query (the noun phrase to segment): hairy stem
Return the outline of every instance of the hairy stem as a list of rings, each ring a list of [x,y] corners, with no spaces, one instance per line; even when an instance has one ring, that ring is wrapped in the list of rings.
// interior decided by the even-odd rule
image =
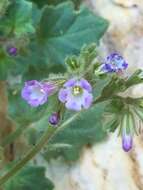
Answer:
[[[0,179],[0,187],[3,184],[13,176],[28,163],[31,159],[35,157],[35,156],[44,146],[45,145],[53,138],[53,136],[57,134],[57,132],[65,127],[70,123],[77,118],[80,113],[77,113],[67,120],[60,126],[58,128],[54,128],[50,126],[48,126],[48,128],[44,133],[42,137],[41,137],[39,141],[35,146],[35,147],[30,150],[23,158],[22,160],[17,163],[14,167],[3,176]]]

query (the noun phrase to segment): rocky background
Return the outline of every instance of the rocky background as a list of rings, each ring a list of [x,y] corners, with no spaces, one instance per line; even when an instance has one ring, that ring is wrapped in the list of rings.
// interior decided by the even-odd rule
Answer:
[[[110,134],[108,139],[104,142],[96,145],[92,147],[85,147],[82,151],[81,157],[78,162],[74,163],[65,163],[60,159],[56,160],[52,160],[49,164],[45,163],[47,168],[47,176],[54,182],[55,186],[55,190],[143,190],[143,137],[139,136],[134,139],[134,146],[130,153],[126,153],[122,150],[121,145],[121,139],[115,134]],[[132,73],[135,69],[139,68],[143,68],[143,0],[86,0],[86,2],[90,8],[97,13],[110,21],[110,26],[105,36],[101,43],[99,50],[101,55],[105,56],[109,53],[116,50],[122,54],[128,62],[129,64],[128,74]],[[132,88],[125,93],[125,95],[129,95],[134,97],[138,97],[143,95],[143,85],[139,85]],[[44,163],[43,159],[41,162]]]

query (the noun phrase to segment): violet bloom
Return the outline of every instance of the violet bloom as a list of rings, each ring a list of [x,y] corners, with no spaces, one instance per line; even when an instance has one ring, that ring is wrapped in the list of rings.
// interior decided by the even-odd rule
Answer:
[[[47,102],[49,94],[50,96],[54,90],[54,88],[52,84],[46,83],[42,83],[35,80],[31,80],[33,81],[29,81],[25,82],[25,85],[23,89],[22,90],[21,94],[23,99],[25,99],[28,103],[29,104],[33,107],[38,107],[36,106],[42,105],[46,102]]]
[[[17,51],[18,51],[16,47],[12,46],[8,47],[7,46],[7,51],[10,56],[16,56],[17,55]]]
[[[60,120],[60,116],[58,112],[54,112],[54,114],[53,112],[49,118],[49,122],[50,124],[55,126],[56,125],[58,124]]]
[[[83,108],[83,109],[87,109],[91,106],[93,98],[92,93],[91,95],[92,89],[92,88],[88,81],[84,79],[80,79],[80,80],[74,78],[69,80],[64,84],[64,85],[62,89],[59,92],[59,96],[58,94],[59,100],[63,103],[65,103],[66,108],[70,110],[79,111]]]
[[[120,72],[126,69],[127,69],[128,65],[128,63],[124,60],[122,56],[117,53],[113,53],[109,55],[106,60],[105,63],[101,66],[101,70],[104,72]]]
[[[133,139],[131,134],[127,134],[126,132],[123,132],[122,137],[122,146],[123,150],[127,152],[132,149],[133,143]]]

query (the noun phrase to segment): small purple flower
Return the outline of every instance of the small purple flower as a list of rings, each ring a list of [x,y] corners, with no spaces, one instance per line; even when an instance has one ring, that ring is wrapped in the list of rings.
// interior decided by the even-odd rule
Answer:
[[[65,103],[66,108],[70,110],[79,111],[84,108],[84,109],[88,109],[91,105],[93,100],[93,97],[91,93],[92,92],[92,88],[88,81],[84,79],[80,79],[80,80],[74,78],[69,80],[64,84],[64,85],[62,89],[59,92],[59,96],[58,94],[59,100],[63,103]]]
[[[52,114],[49,118],[49,122],[50,124],[55,126],[56,125],[58,124],[60,120],[60,116],[58,112],[56,112],[52,113]]]
[[[110,54],[107,58],[105,62],[101,67],[101,70],[104,72],[110,72],[108,73],[113,72],[120,72],[126,69],[127,69],[128,65],[128,63],[124,60],[122,56],[117,53],[114,53]]]
[[[52,83],[48,82],[50,83],[42,83],[35,80],[31,80],[33,81],[29,81],[25,82],[25,85],[23,89],[22,90],[21,94],[23,99],[25,99],[28,103],[29,104],[33,107],[38,107],[36,106],[43,105],[46,101],[47,103],[48,97],[48,96],[52,94],[55,89]]]
[[[18,49],[17,48],[13,46],[9,46],[8,48],[7,46],[7,51],[10,56],[16,56],[17,54]]]
[[[133,139],[131,134],[127,134],[126,132],[122,134],[122,147],[125,152],[127,152],[132,149],[133,143]]]

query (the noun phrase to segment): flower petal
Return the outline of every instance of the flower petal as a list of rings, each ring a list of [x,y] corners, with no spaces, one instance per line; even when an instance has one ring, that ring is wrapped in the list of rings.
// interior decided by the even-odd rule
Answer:
[[[106,63],[102,65],[101,70],[105,72],[114,72],[114,70],[111,64],[108,64]]]
[[[58,98],[61,102],[65,103],[67,100],[67,98],[69,94],[69,90],[67,89],[60,89],[58,96]]]
[[[67,109],[75,111],[80,111],[82,109],[81,104],[81,103],[72,99],[69,99],[65,105]]]
[[[69,79],[64,85],[64,87],[73,87],[76,83],[77,81],[74,77],[73,79]]]
[[[87,109],[91,106],[93,101],[93,97],[92,94],[88,93],[84,98],[83,106],[86,110]]]
[[[89,92],[93,91],[92,90],[92,87],[88,81],[84,79],[81,79],[79,83],[81,87],[88,91]]]

